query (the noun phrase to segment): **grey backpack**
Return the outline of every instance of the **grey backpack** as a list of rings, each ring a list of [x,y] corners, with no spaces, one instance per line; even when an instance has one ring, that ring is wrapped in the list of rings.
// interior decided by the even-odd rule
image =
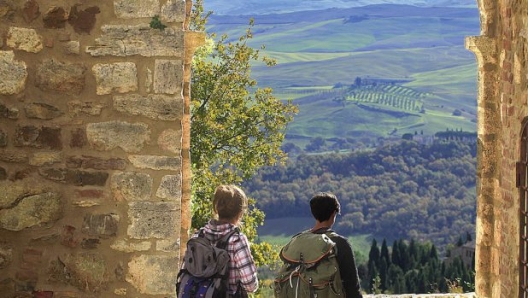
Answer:
[[[182,268],[178,274],[176,288],[178,298],[192,298],[196,297],[213,298],[228,297],[229,262],[230,258],[226,249],[230,237],[235,233],[239,233],[238,228],[225,235],[214,245],[206,238],[202,227],[197,237],[188,240]]]
[[[336,259],[336,244],[327,236],[334,232],[326,232],[329,234],[315,234],[310,231],[306,231],[292,237],[289,243],[282,248],[280,254],[283,264],[275,278],[274,283],[274,292],[275,298],[322,298],[345,297],[345,295],[340,274],[338,263]]]

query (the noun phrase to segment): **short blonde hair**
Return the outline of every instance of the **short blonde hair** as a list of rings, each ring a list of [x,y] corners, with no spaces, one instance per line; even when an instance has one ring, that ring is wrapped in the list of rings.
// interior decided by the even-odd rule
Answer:
[[[248,202],[247,198],[243,190],[238,187],[234,185],[221,185],[216,188],[213,199],[213,204],[214,212],[217,214],[219,219],[222,220],[232,221],[238,218],[242,213],[246,211]]]

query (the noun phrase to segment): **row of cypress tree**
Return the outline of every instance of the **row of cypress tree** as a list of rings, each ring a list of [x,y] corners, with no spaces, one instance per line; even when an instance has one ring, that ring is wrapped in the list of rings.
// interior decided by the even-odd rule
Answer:
[[[406,241],[401,239],[394,241],[390,250],[384,238],[380,248],[374,238],[370,250],[367,263],[358,266],[358,271],[361,281],[361,286],[366,292],[376,294],[431,293],[468,292],[474,291],[475,278],[474,261],[470,264],[465,264],[460,257],[449,258],[440,256],[434,244],[426,243],[420,243],[414,240]],[[468,237],[464,242],[460,240],[457,244],[458,247],[472,240]],[[450,255],[448,250],[446,255]]]

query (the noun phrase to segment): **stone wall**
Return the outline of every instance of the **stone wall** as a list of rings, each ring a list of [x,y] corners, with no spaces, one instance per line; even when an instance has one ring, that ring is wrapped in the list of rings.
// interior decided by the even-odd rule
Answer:
[[[478,128],[478,137],[479,147],[478,158],[476,264],[476,293],[478,297],[502,297],[506,298],[519,297],[519,240],[520,222],[519,218],[520,202],[519,191],[516,186],[516,162],[520,160],[521,136],[522,124],[528,113],[527,107],[528,89],[528,42],[528,7],[525,1],[518,0],[478,0],[481,17],[481,36],[466,38],[466,47],[476,54],[479,69]]]
[[[203,43],[203,35],[187,31],[191,0],[104,0],[84,1],[62,0],[0,0],[0,297],[167,297],[174,293],[174,279],[179,267],[180,241],[186,241],[189,224],[189,129],[188,116],[190,61],[195,47]],[[168,27],[161,29],[150,28],[150,21],[157,19]]]

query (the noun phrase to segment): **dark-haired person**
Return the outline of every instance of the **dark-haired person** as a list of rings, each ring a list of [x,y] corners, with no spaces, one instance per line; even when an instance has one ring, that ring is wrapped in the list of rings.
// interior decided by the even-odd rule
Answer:
[[[363,298],[360,289],[360,284],[355,259],[351,245],[346,238],[334,232],[329,238],[336,243],[337,251],[337,260],[339,265],[339,269],[344,289],[346,298]],[[312,233],[323,234],[330,231],[335,222],[337,214],[340,214],[340,204],[337,198],[334,194],[327,192],[320,192],[313,196],[310,201],[311,212],[316,221],[311,230]]]
[[[204,227],[205,237],[214,243],[224,236],[238,227],[244,214],[247,210],[248,202],[246,195],[239,187],[232,185],[221,185],[216,188],[213,199],[213,204],[214,218],[209,221]],[[257,270],[250,250],[250,244],[245,234],[240,232],[232,235],[229,239],[227,250],[230,256],[229,267],[229,294],[233,297],[247,297],[247,293],[255,292],[258,288]],[[245,294],[240,293],[241,289]],[[238,289],[237,295],[235,295]]]

